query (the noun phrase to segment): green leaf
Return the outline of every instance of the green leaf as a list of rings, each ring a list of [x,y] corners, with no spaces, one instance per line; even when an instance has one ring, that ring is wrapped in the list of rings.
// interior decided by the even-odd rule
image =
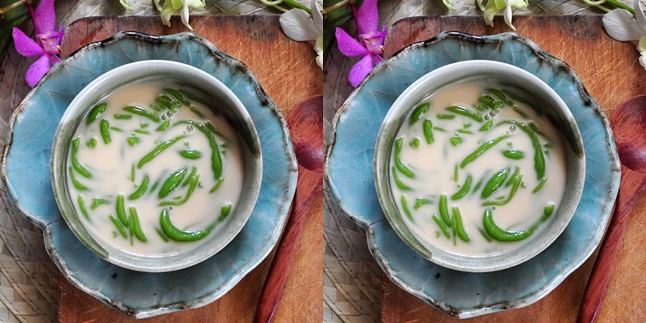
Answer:
[[[13,27],[16,27],[20,25],[30,17],[28,9],[26,5],[23,5],[6,12],[2,17],[0,21],[0,61],[2,61],[10,43],[11,43],[12,31]],[[0,8],[5,8],[17,2],[17,0],[0,0]],[[34,1],[33,4],[36,8],[38,1]]]
[[[350,20],[354,19],[351,8],[347,0],[324,0],[323,4],[324,12],[324,33],[323,31],[324,41],[323,48],[327,49],[329,45],[334,42],[334,36],[336,27],[340,27]],[[363,0],[355,0],[355,5],[358,9],[363,1]],[[344,2],[348,3],[343,4]]]

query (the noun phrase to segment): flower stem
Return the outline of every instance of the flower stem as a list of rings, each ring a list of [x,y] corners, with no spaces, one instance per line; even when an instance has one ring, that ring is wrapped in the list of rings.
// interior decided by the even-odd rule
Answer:
[[[342,0],[342,1],[330,6],[323,9],[323,15],[325,15],[330,12],[333,11],[350,3],[350,0]]]
[[[599,5],[595,6],[602,11],[606,13],[611,12],[609,11],[613,11],[612,10],[603,6]]]
[[[624,9],[628,11],[634,15],[636,11],[632,8],[624,4],[617,0],[583,0],[583,2],[591,6],[594,6],[606,12],[610,11],[609,10],[601,6],[604,4],[608,4],[616,8]]]
[[[627,10],[628,11],[634,15],[635,14],[635,10],[632,8],[616,0],[606,0],[607,3],[615,7]]]
[[[278,6],[279,5],[284,3],[292,7],[293,8],[301,9],[305,11],[309,14],[311,15],[312,13],[311,9],[301,4],[294,0],[258,0],[262,3],[268,6],[271,6],[275,8],[284,12],[288,11]]]
[[[278,4],[282,3],[282,0],[279,0],[275,2],[269,2],[265,0],[260,0],[260,2],[268,6],[270,6],[274,8],[279,11],[284,13],[288,11],[288,10],[278,5]]]
[[[8,6],[1,8],[0,9],[0,17],[1,17],[7,12],[11,10],[19,7],[23,5],[28,1],[26,0],[20,0]]]
[[[309,14],[311,15],[312,14],[312,10],[309,8],[301,4],[294,0],[283,0],[282,2],[292,7],[304,10],[305,11]]]

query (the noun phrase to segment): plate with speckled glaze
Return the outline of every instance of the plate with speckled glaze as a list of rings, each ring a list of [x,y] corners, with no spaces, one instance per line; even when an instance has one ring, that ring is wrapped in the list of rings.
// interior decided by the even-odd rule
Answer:
[[[130,32],[122,32],[106,40],[87,45],[53,67],[38,85],[28,94],[12,116],[2,171],[2,175],[11,198],[23,214],[43,230],[46,247],[51,257],[67,279],[82,290],[114,308],[134,317],[142,318],[205,305],[219,298],[232,288],[268,255],[280,237],[295,190],[297,175],[297,164],[285,121],[277,107],[265,93],[252,73],[244,64],[222,52],[209,42],[191,33],[183,33],[167,36],[153,36]],[[80,242],[62,219],[53,195],[50,178],[50,156],[53,138],[60,119],[69,104],[84,87],[101,74],[128,63],[150,59],[176,61],[197,67],[212,75],[232,90],[248,110],[259,134],[263,160],[263,174],[259,196],[251,216],[242,230],[224,249],[205,261],[183,270],[163,273],[136,272],[113,265],[97,256]]]
[[[535,43],[515,33],[505,33],[489,36],[477,36],[456,32],[444,32],[431,39],[408,46],[375,68],[339,109],[333,123],[331,143],[327,150],[325,164],[325,182],[332,196],[348,217],[367,231],[368,245],[376,261],[395,284],[429,304],[454,316],[466,318],[529,305],[545,296],[588,259],[602,239],[617,195],[620,177],[620,165],[609,123],[600,107],[588,93],[576,74],[568,65],[540,49]],[[485,273],[470,273],[453,270],[434,264],[416,253],[401,240],[384,216],[376,194],[373,178],[373,161],[376,138],[383,120],[391,105],[406,88],[423,75],[438,68],[452,63],[474,59],[500,61],[522,68],[537,76],[554,89],[570,109],[579,127],[583,140],[586,159],[586,170],[583,194],[572,221],[558,239],[544,251],[527,262],[504,270]]]

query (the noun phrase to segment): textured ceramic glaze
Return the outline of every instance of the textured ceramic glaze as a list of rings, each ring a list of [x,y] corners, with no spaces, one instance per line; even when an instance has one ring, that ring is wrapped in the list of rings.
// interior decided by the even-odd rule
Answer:
[[[51,178],[54,195],[62,215],[70,228],[81,241],[98,255],[112,263],[133,270],[149,272],[161,272],[182,269],[200,262],[210,257],[224,248],[242,228],[250,216],[256,201],[260,187],[262,174],[262,155],[257,132],[249,114],[238,98],[223,84],[209,74],[192,66],[176,62],[157,60],[148,60],[127,64],[111,70],[97,78],[80,92],[70,104],[60,122],[53,141],[51,157]],[[68,151],[79,124],[90,109],[107,94],[124,85],[151,78],[160,79],[171,84],[179,84],[209,96],[206,100],[218,103],[208,107],[217,115],[224,115],[235,128],[240,139],[243,154],[244,176],[241,195],[228,221],[218,224],[198,247],[162,257],[151,257],[122,250],[114,244],[103,244],[92,236],[76,210],[70,197],[67,177]]]
[[[148,317],[178,310],[203,306],[225,294],[268,255],[280,236],[295,189],[297,168],[292,146],[284,119],[273,102],[268,98],[251,72],[241,63],[215,48],[212,44],[193,34],[185,33],[168,36],[151,36],[126,32],[101,42],[90,44],[55,66],[28,95],[13,115],[4,158],[3,176],[10,194],[16,205],[27,217],[44,230],[45,244],[52,258],[68,280],[83,290],[109,305],[131,316]],[[263,162],[262,181],[258,200],[248,221],[242,230],[223,250],[200,264],[178,271],[162,273],[148,273],[136,272],[113,265],[94,254],[77,239],[60,216],[52,191],[49,166],[52,142],[58,123],[69,104],[82,89],[101,74],[127,63],[151,59],[178,61],[201,69],[224,83],[240,100],[247,109],[259,133]]]
[[[505,63],[483,60],[471,60],[449,64],[424,75],[403,91],[392,105],[384,119],[376,141],[374,158],[375,184],[378,197],[385,215],[393,228],[402,239],[419,254],[432,261],[445,267],[468,272],[485,272],[505,269],[526,261],[542,251],[557,238],[569,223],[576,209],[582,192],[585,173],[585,159],[581,137],[575,121],[568,107],[548,85],[524,70]],[[567,177],[561,180],[565,182],[565,192],[557,210],[543,231],[527,239],[527,243],[515,242],[523,245],[519,249],[486,257],[469,256],[452,252],[431,244],[423,244],[409,229],[397,208],[390,184],[391,153],[394,141],[402,124],[412,109],[430,94],[449,84],[466,80],[484,79],[494,84],[504,84],[534,96],[532,100],[541,99],[536,105],[541,114],[548,115],[567,140],[562,140],[567,162]]]
[[[448,31],[427,41],[413,44],[378,66],[350,96],[339,111],[333,124],[333,137],[326,156],[325,179],[328,189],[348,216],[367,230],[369,248],[376,260],[392,281],[407,291],[428,303],[452,315],[465,318],[528,305],[540,299],[555,288],[590,256],[602,238],[616,197],[620,176],[620,166],[609,124],[598,104],[591,98],[574,72],[564,63],[544,52],[534,43],[512,32],[491,36],[475,36]],[[427,73],[447,64],[474,59],[500,61],[525,69],[551,86],[569,107],[578,125],[583,141],[586,158],[585,182],[581,199],[574,216],[566,229],[550,247],[530,260],[509,269],[486,273],[468,273],[445,268],[427,260],[410,249],[393,230],[382,212],[375,190],[372,167],[375,142],[381,123],[392,104],[407,87]]]

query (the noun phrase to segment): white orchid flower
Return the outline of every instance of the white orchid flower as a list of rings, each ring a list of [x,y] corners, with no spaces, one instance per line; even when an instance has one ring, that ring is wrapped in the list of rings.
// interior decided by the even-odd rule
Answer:
[[[132,9],[129,5],[129,0],[120,0],[121,5],[128,11],[132,11]]]
[[[180,9],[182,9],[181,16],[181,20],[184,25],[192,31],[193,29],[189,23],[189,9],[194,8],[201,8],[205,6],[205,0],[165,0],[162,7],[161,0],[154,0],[155,7],[161,12],[160,15],[163,24],[170,27],[170,19],[173,14]]]
[[[316,43],[314,49],[317,54],[316,62],[318,66],[322,68],[323,66],[323,37],[322,35],[317,38]]]
[[[310,6],[312,11],[311,15],[301,9],[292,9],[282,14],[279,19],[282,29],[286,36],[295,41],[304,41],[313,42],[313,47],[317,54],[316,62],[322,69],[323,61],[323,26],[322,5],[316,0],[311,0]]]
[[[640,64],[646,69],[646,16],[644,13],[640,0],[634,0],[634,8],[635,12],[634,16],[626,10],[622,9],[616,9],[611,11],[604,15],[603,22],[605,29],[609,36],[618,41],[639,41],[637,48],[641,56],[639,60]]]
[[[452,0],[442,0],[443,3],[449,11],[455,11],[455,9],[452,5]],[[478,0],[479,5],[481,4],[482,0]],[[480,8],[483,9],[483,7]]]
[[[494,26],[493,20],[496,14],[505,9],[503,14],[505,22],[512,30],[516,30],[512,23],[513,15],[512,9],[525,8],[529,5],[528,0],[476,0],[475,2],[481,11],[483,11],[483,16],[486,24],[492,27]],[[450,11],[454,11],[455,9],[452,5],[452,0],[442,0],[445,5]]]
[[[493,27],[494,26],[493,21],[494,16],[499,12],[504,9],[504,19],[507,25],[515,31],[516,29],[512,23],[512,9],[520,8],[524,8],[528,6],[528,0],[488,0],[486,7],[483,9],[484,13],[483,14],[486,24]],[[477,2],[481,10],[483,7],[482,0],[478,0]]]

